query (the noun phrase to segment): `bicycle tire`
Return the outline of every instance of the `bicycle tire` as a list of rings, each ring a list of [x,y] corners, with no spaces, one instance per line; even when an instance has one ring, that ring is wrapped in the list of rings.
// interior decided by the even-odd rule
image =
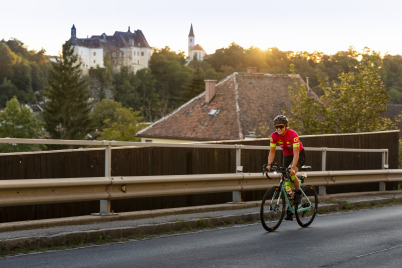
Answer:
[[[283,220],[285,213],[285,200],[283,194],[279,195],[280,194],[280,189],[277,185],[276,187],[272,187],[268,189],[265,193],[263,198],[260,209],[260,218],[263,228],[269,232],[271,232],[277,229]],[[277,199],[278,196],[280,196],[281,201]]]
[[[312,185],[307,185],[302,188],[302,189],[304,193],[301,199],[301,203],[296,207],[295,208],[295,213],[296,219],[299,225],[304,228],[309,226],[313,221],[316,215],[318,207],[318,196],[314,186]],[[300,211],[301,208],[305,208],[311,205],[308,202],[308,200],[312,203],[310,209],[304,211]],[[307,195],[308,199],[306,198]]]

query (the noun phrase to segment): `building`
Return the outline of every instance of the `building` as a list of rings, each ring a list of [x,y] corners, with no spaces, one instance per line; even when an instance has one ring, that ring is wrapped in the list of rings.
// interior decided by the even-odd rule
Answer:
[[[295,86],[295,79],[289,74],[265,74],[257,73],[255,68],[249,68],[247,73],[234,73],[217,84],[215,80],[206,80],[205,91],[180,107],[170,114],[137,133],[142,142],[197,142],[204,141],[237,140],[262,137],[268,137],[273,130],[273,118],[285,110],[289,112],[291,103],[288,87]],[[319,97],[310,89],[307,94],[319,101]],[[296,78],[297,83],[307,85],[298,74]]]
[[[191,23],[190,31],[188,37],[188,63],[192,61],[193,60],[197,60],[202,61],[207,55],[207,54],[200,44],[195,44],[195,37],[192,24]]]
[[[132,33],[129,27],[127,32],[120,32],[116,31],[112,36],[109,36],[104,33],[98,36],[93,36],[89,38],[77,38],[77,34],[75,26],[74,24],[71,29],[71,36],[70,40],[75,51],[82,63],[83,74],[87,74],[90,69],[98,67],[103,68],[105,67],[105,57],[109,57],[112,67],[112,72],[119,72],[122,67],[127,67],[132,73],[144,68],[148,68],[150,59],[152,54],[152,49],[149,45],[144,35],[141,30],[136,30]]]

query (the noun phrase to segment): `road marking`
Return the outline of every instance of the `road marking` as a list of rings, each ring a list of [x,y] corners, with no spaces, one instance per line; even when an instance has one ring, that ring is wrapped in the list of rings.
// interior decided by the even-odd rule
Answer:
[[[396,246],[389,248],[381,250],[376,251],[369,253],[357,256],[355,257],[357,258],[364,257],[375,254],[387,251],[398,248],[402,247],[402,245],[397,245],[399,246]]]

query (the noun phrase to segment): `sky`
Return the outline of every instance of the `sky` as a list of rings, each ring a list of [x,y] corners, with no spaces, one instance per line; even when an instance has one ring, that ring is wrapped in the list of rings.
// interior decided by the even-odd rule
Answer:
[[[339,51],[345,51],[352,45],[359,53],[366,47],[381,54],[402,55],[402,17],[400,13],[402,9],[402,1],[394,0],[253,0],[246,1],[230,0],[205,0],[201,1],[165,0],[116,0],[112,1],[94,0],[15,0],[2,2],[0,21],[0,39],[8,40],[14,38],[20,40],[31,50],[45,49],[48,55],[58,55],[64,42],[70,38],[72,24],[76,26],[78,39],[102,34],[113,35],[115,31],[127,31],[130,25],[131,31],[138,29],[142,30],[150,46],[156,48],[170,47],[174,51],[183,51],[187,54],[188,34],[192,23],[194,31],[196,44],[200,44],[208,54],[213,54],[217,49],[229,47],[234,42],[246,49],[253,46],[264,50],[275,47],[283,51],[316,51],[333,54]]]

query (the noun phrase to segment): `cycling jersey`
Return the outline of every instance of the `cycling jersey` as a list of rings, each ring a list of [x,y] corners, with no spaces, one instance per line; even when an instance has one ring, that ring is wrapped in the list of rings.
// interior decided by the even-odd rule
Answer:
[[[276,131],[271,134],[270,141],[270,146],[272,147],[276,147],[277,142],[282,149],[285,156],[293,156],[293,148],[295,147],[299,147],[300,149],[300,153],[303,149],[303,146],[300,140],[296,131],[289,129],[287,129],[284,136],[281,135]]]

